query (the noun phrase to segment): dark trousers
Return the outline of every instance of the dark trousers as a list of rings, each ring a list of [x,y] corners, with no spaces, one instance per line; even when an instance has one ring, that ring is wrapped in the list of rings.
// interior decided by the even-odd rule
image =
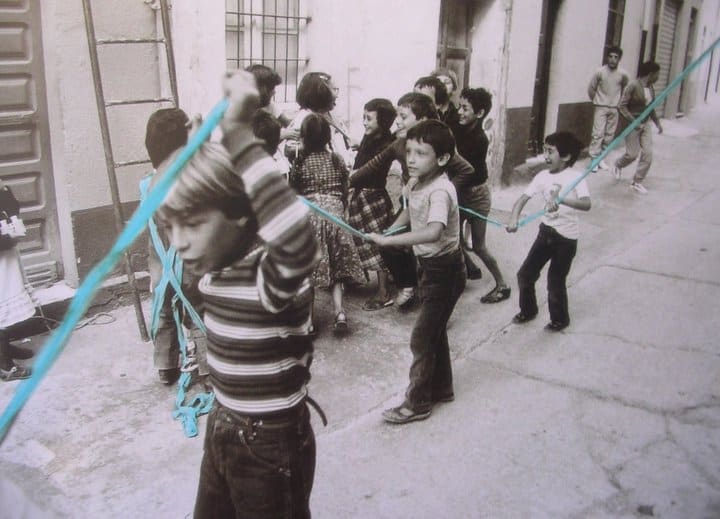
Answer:
[[[416,259],[411,249],[396,247],[385,247],[380,249],[380,254],[394,281],[397,289],[416,287],[418,283]]]
[[[446,255],[432,258],[419,258],[420,268],[419,290],[420,310],[411,337],[411,348],[413,359],[409,374],[410,381],[405,400],[407,406],[419,412],[426,411],[432,407],[433,402],[453,394],[452,370],[447,332],[447,323],[466,284],[466,272],[462,252],[458,250]]]
[[[538,313],[538,309],[535,290],[535,284],[545,264],[550,261],[547,280],[548,296],[548,305],[551,320],[562,323],[569,323],[568,301],[566,285],[566,279],[577,249],[577,240],[567,238],[559,234],[556,230],[549,226],[541,223],[538,235],[530,250],[517,275],[519,290],[519,301],[521,313],[532,316]]]
[[[310,518],[309,500],[313,484],[316,458],[315,439],[306,405],[302,404],[299,409],[283,417],[262,416],[256,417],[241,415],[217,403],[208,416],[206,435],[198,491],[194,513],[195,519],[252,518],[283,519],[301,519]]]

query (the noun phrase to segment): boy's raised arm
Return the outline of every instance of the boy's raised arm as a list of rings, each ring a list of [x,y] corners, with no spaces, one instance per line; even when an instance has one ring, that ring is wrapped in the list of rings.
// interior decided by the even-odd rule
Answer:
[[[280,174],[274,161],[262,149],[261,142],[255,139],[247,122],[246,108],[252,104],[248,98],[258,94],[253,87],[243,81],[230,78],[226,82],[230,105],[225,117],[231,119],[223,122],[223,143],[228,150],[236,171],[241,176],[257,222],[257,234],[266,243],[267,255],[261,267],[266,287],[264,301],[269,310],[281,310],[294,295],[306,276],[313,270],[317,255],[317,246],[307,214],[309,210],[285,182]]]

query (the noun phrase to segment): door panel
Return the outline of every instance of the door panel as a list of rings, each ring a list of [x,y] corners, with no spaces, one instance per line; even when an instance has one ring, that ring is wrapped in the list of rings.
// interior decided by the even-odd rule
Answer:
[[[21,205],[21,216],[27,226],[27,236],[18,243],[28,278],[34,285],[51,282],[61,275],[60,259],[61,253],[59,241],[46,104],[39,0],[0,1],[0,177],[10,186]]]

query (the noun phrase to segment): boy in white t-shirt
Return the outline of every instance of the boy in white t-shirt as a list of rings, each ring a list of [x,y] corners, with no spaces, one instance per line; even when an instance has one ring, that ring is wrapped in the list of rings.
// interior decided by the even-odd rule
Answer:
[[[541,194],[545,201],[545,211],[538,235],[518,273],[519,297],[520,312],[514,316],[513,322],[519,324],[527,322],[535,318],[538,312],[535,290],[535,284],[544,265],[550,260],[548,275],[548,302],[550,321],[544,328],[549,331],[561,331],[570,324],[566,283],[566,279],[576,252],[579,234],[578,211],[588,211],[592,206],[586,182],[582,179],[567,195],[565,191],[583,172],[573,167],[583,145],[571,132],[557,132],[546,137],[544,149],[545,161],[549,168],[538,173],[515,203],[506,232],[516,232],[521,211],[531,196]],[[560,194],[564,196],[562,200],[558,198]]]

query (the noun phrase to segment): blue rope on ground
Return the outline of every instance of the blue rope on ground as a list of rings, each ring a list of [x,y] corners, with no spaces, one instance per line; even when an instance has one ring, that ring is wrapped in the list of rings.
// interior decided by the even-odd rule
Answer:
[[[166,250],[153,219],[150,218],[148,225],[153,246],[162,265],[162,276],[153,291],[151,326],[151,337],[156,340],[161,311],[165,301],[168,287],[172,286],[174,293],[170,305],[172,309],[180,351],[182,355],[182,365],[184,369],[187,365],[187,339],[180,314],[179,305],[181,304],[199,330],[206,336],[206,328],[201,318],[185,295],[182,289],[183,264],[175,248],[171,246]],[[212,409],[214,398],[212,393],[200,393],[189,404],[185,406],[186,392],[192,382],[192,374],[184,372],[178,380],[178,387],[175,402],[176,410],[172,413],[173,418],[182,420],[184,433],[188,437],[197,436],[198,432],[197,421],[199,416],[208,412]],[[140,182],[141,202],[147,198],[152,177],[148,176]]]
[[[185,405],[186,394],[192,380],[192,372],[183,372],[178,381],[178,387],[175,402],[176,409],[172,413],[173,418],[181,420],[184,432],[187,437],[195,437],[198,433],[198,417],[209,412],[212,408],[214,401],[214,394],[211,392],[204,392],[197,394],[189,404]],[[182,365],[185,369],[187,362],[187,341],[177,303],[180,299],[176,293],[172,299],[173,316],[176,326],[179,347],[182,355]]]
[[[646,108],[640,115],[636,118],[608,145],[606,149],[591,162],[580,176],[566,187],[559,195],[557,199],[558,203],[562,202],[575,188],[608,154],[612,150],[616,147],[643,121],[648,117],[655,107],[659,105],[672,91],[676,89],[685,78],[703,61],[711,54],[715,47],[720,44],[720,38],[718,38],[695,60],[678,75]],[[544,215],[546,211],[542,210],[527,216],[519,221],[518,228]]]
[[[144,202],[136,210],[106,256],[90,272],[78,289],[75,296],[71,301],[67,312],[59,326],[52,334],[39,353],[33,366],[33,372],[31,377],[20,382],[15,393],[0,417],[0,444],[4,439],[11,425],[33,392],[38,386],[65,346],[75,326],[84,314],[102,282],[117,264],[124,252],[140,235],[154,212],[162,203],[176,177],[188,161],[219,123],[228,105],[227,99],[223,99],[211,111],[199,129],[191,138],[187,146],[182,150]]]

